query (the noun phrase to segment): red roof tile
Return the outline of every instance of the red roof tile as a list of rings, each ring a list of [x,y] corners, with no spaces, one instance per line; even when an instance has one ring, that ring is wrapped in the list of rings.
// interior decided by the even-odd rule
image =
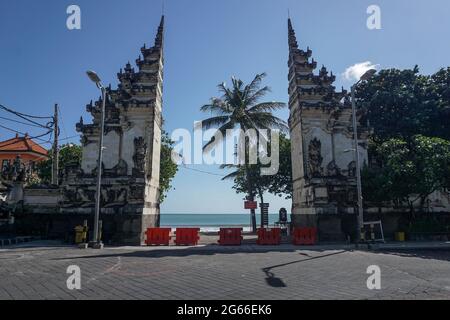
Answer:
[[[34,152],[43,155],[47,156],[48,154],[47,150],[35,142],[27,135],[24,137],[19,137],[17,134],[16,137],[2,142],[0,142],[0,152]]]

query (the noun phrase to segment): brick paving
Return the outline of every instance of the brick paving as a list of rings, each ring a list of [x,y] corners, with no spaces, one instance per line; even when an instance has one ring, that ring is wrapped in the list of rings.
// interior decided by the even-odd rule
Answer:
[[[184,299],[205,300],[228,299],[391,299],[450,299],[450,251],[427,250],[383,253],[377,252],[342,250],[306,250],[287,245],[276,247],[260,247],[253,245],[245,245],[239,248],[211,246],[192,248],[149,248],[131,247],[107,248],[101,251],[79,249],[72,247],[41,243],[16,246],[0,250],[0,299]],[[369,265],[378,265],[381,269],[381,290],[369,290],[366,285],[367,277],[366,270]],[[69,290],[65,282],[70,275],[65,272],[71,264],[81,267],[81,290]]]

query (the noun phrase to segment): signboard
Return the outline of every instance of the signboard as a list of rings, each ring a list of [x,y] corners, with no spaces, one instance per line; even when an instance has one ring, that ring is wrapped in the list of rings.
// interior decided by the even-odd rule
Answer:
[[[262,221],[262,225],[267,226],[269,225],[269,213],[268,215],[269,209],[269,204],[267,203],[262,203],[264,204],[260,204]]]
[[[244,204],[244,208],[247,210],[253,209],[257,209],[257,202],[253,201],[245,201]]]

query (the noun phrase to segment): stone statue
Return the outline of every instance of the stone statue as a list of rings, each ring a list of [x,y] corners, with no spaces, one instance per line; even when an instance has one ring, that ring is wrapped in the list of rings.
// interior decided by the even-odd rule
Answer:
[[[335,161],[333,159],[327,166],[327,175],[331,177],[335,177],[340,175],[340,170]]]
[[[348,164],[348,176],[351,177],[355,177],[356,175],[356,163],[357,162],[353,161]]]
[[[143,137],[139,137],[134,139],[134,143],[135,151],[133,157],[134,166],[133,171],[133,175],[137,175],[142,174],[144,173],[145,163],[146,151],[147,145],[146,147],[145,141]]]
[[[321,165],[322,165],[323,158],[321,155],[321,141],[316,138],[315,138],[310,142],[309,147],[309,173],[311,177],[318,177],[322,176],[322,169]]]
[[[122,159],[120,159],[118,163],[114,168],[115,169],[115,173],[119,176],[126,176],[128,173],[128,166],[126,162]]]

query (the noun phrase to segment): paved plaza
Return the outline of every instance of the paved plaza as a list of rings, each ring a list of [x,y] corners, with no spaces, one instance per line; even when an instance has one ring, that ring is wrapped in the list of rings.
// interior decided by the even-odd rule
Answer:
[[[73,247],[41,242],[15,246],[0,250],[0,299],[192,299],[199,300],[232,299],[415,299],[450,299],[450,251],[443,250],[397,251],[382,252],[376,251],[355,251],[348,249],[302,249],[288,245],[276,247],[260,247],[253,245],[238,247],[199,246],[195,248],[159,247],[155,248],[137,247],[106,248],[102,251],[82,250]],[[366,272],[371,264],[381,268],[381,290],[369,290],[366,283],[369,276]],[[69,290],[67,286],[67,268],[74,265],[81,269],[81,290]]]

